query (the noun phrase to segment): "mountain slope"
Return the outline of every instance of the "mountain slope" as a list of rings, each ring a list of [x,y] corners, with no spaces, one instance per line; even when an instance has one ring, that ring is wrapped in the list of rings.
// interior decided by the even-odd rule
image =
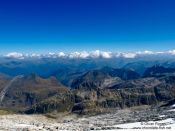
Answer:
[[[136,79],[140,77],[139,74],[131,70],[125,69],[116,69],[108,67],[104,67],[104,68],[98,70],[94,70],[86,72],[85,74],[79,77],[73,81],[71,87],[76,88],[86,87],[90,89],[91,88],[103,88],[111,86],[121,82],[124,80]]]
[[[175,73],[175,68],[167,68],[162,66],[156,65],[154,66],[153,66],[149,68],[147,68],[144,74],[144,77],[158,76],[172,74],[170,73]]]
[[[111,77],[109,74],[96,70],[92,71],[90,71],[79,77],[73,81],[71,87],[76,89],[83,88],[91,89],[95,88],[93,89],[100,88],[104,88],[106,87],[122,81],[120,78],[116,77]]]
[[[1,73],[0,76],[0,93],[7,84],[7,82],[8,84],[11,79],[10,77],[6,75]]]
[[[8,89],[5,94],[2,102],[1,105],[2,108],[8,108],[13,107],[13,109],[20,110],[30,107],[48,98],[60,93],[64,93],[63,94],[68,92],[68,89],[58,82],[55,78],[51,77],[48,79],[43,79],[35,74],[31,74],[31,75],[20,77],[19,78],[14,80],[9,86]]]
[[[144,78],[135,80],[131,80],[117,84],[109,88],[100,89],[100,88],[95,89],[87,90],[87,88],[82,88],[75,90],[75,104],[72,110],[73,112],[80,113],[81,113],[104,112],[108,110],[108,111],[112,110],[121,109],[129,107],[147,105],[155,105],[159,103],[159,102],[171,100],[175,98],[175,76],[173,75],[171,76],[165,76],[157,78]]]

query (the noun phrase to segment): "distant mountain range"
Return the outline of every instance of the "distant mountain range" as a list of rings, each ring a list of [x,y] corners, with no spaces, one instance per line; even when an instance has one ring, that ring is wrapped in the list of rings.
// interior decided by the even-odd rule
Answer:
[[[154,55],[150,54],[150,55],[136,57],[134,58],[125,58],[121,57],[111,58],[86,58],[82,59],[78,58],[61,58],[55,57],[57,58],[51,57],[31,57],[33,58],[28,57],[24,59],[11,58],[7,57],[0,57],[0,73],[6,75],[10,77],[13,77],[19,75],[28,75],[32,73],[35,73],[44,78],[47,78],[51,76],[54,76],[65,85],[70,87],[73,79],[77,78],[83,74],[88,71],[94,70],[98,70],[104,67],[109,67],[117,69],[124,69],[133,71],[137,73],[141,76],[143,76],[145,72],[146,69],[155,65],[164,66],[162,67],[169,68],[175,68],[175,56],[173,55]]]
[[[156,65],[147,69],[146,70],[144,74],[145,77],[158,76],[167,75],[175,73],[175,68],[167,68],[162,66]]]
[[[67,111],[80,114],[83,113],[94,113],[105,112],[106,110],[121,109],[134,106],[149,105],[154,105],[174,99],[175,99],[175,59],[172,55],[170,56],[162,55],[164,56],[154,56],[151,54],[144,56],[139,56],[132,58],[116,57],[118,58],[102,58],[104,57],[82,59],[78,58],[59,58],[55,57],[45,58],[47,57],[39,58],[37,57],[20,59],[3,57],[0,58],[0,108],[22,113],[45,113],[54,111],[61,112]]]
[[[175,59],[170,58],[168,59],[160,58],[154,58],[150,59],[146,58],[135,58],[131,59],[117,58],[106,59],[102,58],[90,59],[73,59],[53,58],[11,59],[1,58],[0,65],[0,108],[22,113],[45,113],[54,111],[61,112],[67,111],[80,114],[85,113],[96,113],[105,112],[106,110],[121,109],[129,107],[147,105],[154,105],[171,100],[175,99]]]

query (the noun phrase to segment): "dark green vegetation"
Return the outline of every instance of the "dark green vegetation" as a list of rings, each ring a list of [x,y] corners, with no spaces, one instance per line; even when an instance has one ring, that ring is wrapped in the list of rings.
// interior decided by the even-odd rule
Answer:
[[[12,82],[5,91],[5,94],[1,102],[1,109],[6,110],[6,109],[20,113],[26,113],[28,114],[39,113],[62,112],[66,112],[82,114],[93,114],[106,112],[126,108],[137,106],[148,105],[156,105],[163,101],[165,102],[171,100],[175,99],[175,74],[171,71],[174,69],[163,68],[165,67],[153,66],[155,67],[148,68],[145,72],[146,75],[142,77],[136,72],[132,70],[128,69],[116,69],[108,67],[78,73],[77,77],[71,80],[71,88],[66,87],[58,81],[55,77],[43,78],[35,74],[26,75],[19,78]],[[1,75],[0,80],[0,91],[2,92],[3,88],[13,79],[4,75]],[[160,75],[153,75],[158,74]]]

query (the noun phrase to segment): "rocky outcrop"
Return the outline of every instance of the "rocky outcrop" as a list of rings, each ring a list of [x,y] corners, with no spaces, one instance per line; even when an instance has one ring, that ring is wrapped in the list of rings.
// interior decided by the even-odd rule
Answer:
[[[25,110],[25,113],[29,114],[38,113],[46,113],[54,111],[61,112],[65,112],[65,111],[69,112],[72,108],[74,104],[74,97],[71,93],[71,92],[68,91],[68,92],[57,93],[57,95],[55,95],[38,103],[35,104],[31,107]]]
[[[157,104],[162,101],[167,101],[175,98],[175,77],[173,76],[169,76],[167,77],[162,77],[158,79],[156,78],[143,78],[141,79],[128,81],[121,84],[118,84],[110,88],[99,89],[101,88],[91,89],[87,90],[87,88],[83,89],[83,88],[80,89],[75,91],[75,104],[72,110],[74,112],[79,113],[100,112],[105,112],[105,109],[121,109],[129,107],[145,105],[153,105]]]
[[[18,112],[22,112],[30,114],[35,113],[46,113],[54,111],[61,112],[71,112],[81,114],[99,113],[104,112],[112,111],[118,109],[128,108],[136,106],[149,105],[155,105],[163,101],[167,101],[175,99],[175,75],[171,74],[163,76],[155,77],[149,77],[130,80],[125,81],[120,78],[114,76],[114,77],[104,72],[94,71],[89,71],[74,85],[76,85],[74,89],[70,89],[65,87],[60,83],[53,77],[46,79],[44,79],[34,74],[27,76],[22,77],[12,82],[6,93],[2,102],[1,108],[5,108],[12,109],[11,107]],[[112,81],[115,77],[116,79]],[[108,82],[105,81],[112,80]]]
[[[79,77],[73,81],[71,87],[76,89],[83,88],[104,88],[112,86],[118,84],[116,83],[120,83],[124,80],[128,80],[137,79],[141,76],[139,74],[131,70],[127,69],[116,69],[108,67],[105,67],[99,70],[94,70],[86,72],[85,74]]]
[[[87,88],[87,90],[91,88],[92,89],[99,88],[103,88],[114,85],[117,83],[121,82],[122,80],[118,77],[113,77],[111,76],[107,73],[96,70],[92,71],[90,71],[79,77],[73,81],[71,87],[75,89],[85,88],[83,89]]]

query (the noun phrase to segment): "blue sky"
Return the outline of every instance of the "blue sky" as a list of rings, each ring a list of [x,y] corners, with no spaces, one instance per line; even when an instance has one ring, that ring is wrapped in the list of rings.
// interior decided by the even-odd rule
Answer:
[[[0,53],[13,51],[24,52],[39,52],[62,51],[69,52],[73,51],[92,50],[98,49],[103,50],[116,51],[157,50],[159,51],[175,49],[175,0],[0,0]]]

